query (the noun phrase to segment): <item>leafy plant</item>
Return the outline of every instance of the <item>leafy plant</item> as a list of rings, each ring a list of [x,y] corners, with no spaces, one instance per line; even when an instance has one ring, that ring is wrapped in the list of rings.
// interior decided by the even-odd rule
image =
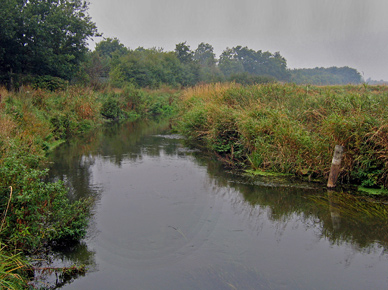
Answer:
[[[53,91],[61,90],[65,90],[68,85],[68,81],[65,80],[57,77],[47,76],[41,76],[35,77],[33,81],[32,82],[32,88],[35,89],[43,89]]]
[[[15,246],[20,249],[27,250],[35,249],[50,241],[61,239],[79,239],[85,234],[88,218],[88,212],[89,203],[85,201],[77,201],[73,203],[69,203],[67,196],[67,191],[62,181],[53,183],[43,181],[47,173],[47,170],[40,170],[27,167],[24,163],[22,159],[13,157],[4,158],[0,168],[0,180],[2,184],[11,184],[14,191],[14,197],[10,204],[10,209],[4,220],[4,226],[0,235],[0,240],[8,244]],[[0,190],[1,196],[5,195],[7,191],[3,189]]]

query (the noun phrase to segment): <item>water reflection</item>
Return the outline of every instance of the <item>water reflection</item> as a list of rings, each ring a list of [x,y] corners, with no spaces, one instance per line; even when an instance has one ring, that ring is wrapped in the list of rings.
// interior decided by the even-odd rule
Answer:
[[[294,182],[285,178],[279,178],[276,182],[274,177],[252,177],[227,173],[219,162],[203,157],[198,153],[194,153],[197,162],[202,165],[206,164],[208,174],[214,181],[208,183],[215,188],[229,187],[242,194],[244,199],[233,197],[228,198],[235,206],[235,210],[248,213],[252,216],[257,205],[260,209],[253,218],[259,220],[259,216],[265,208],[267,216],[270,220],[283,223],[287,223],[293,216],[297,216],[307,226],[313,226],[319,229],[316,237],[327,239],[333,244],[350,243],[360,250],[367,251],[375,248],[377,243],[384,251],[388,246],[388,207],[386,203],[368,199],[364,197],[357,197],[345,192],[340,193],[327,190],[323,185],[308,183]]]
[[[380,270],[388,270],[388,265],[373,260],[377,257],[388,263],[386,252],[388,237],[388,213],[385,205],[358,199],[348,195],[329,192],[319,185],[297,183],[265,177],[252,177],[234,174],[225,170],[220,163],[197,151],[188,149],[177,136],[168,135],[168,123],[132,123],[128,124],[113,124],[84,138],[63,146],[52,155],[54,162],[51,172],[53,177],[65,180],[71,189],[72,198],[76,199],[85,196],[96,196],[96,216],[91,223],[87,244],[98,252],[89,255],[99,261],[92,261],[87,263],[101,265],[95,276],[86,277],[72,287],[96,285],[104,279],[113,286],[120,287],[116,282],[110,281],[108,277],[123,278],[128,286],[138,289],[311,289],[311,285],[319,285],[317,289],[329,289],[335,286],[344,289],[362,289],[366,284],[371,289],[387,282],[380,274]],[[340,272],[341,264],[352,270],[335,279],[327,278]],[[364,273],[363,267],[376,267],[380,268],[368,271],[368,279],[362,278]],[[359,254],[368,255],[360,265]],[[74,249],[72,259],[76,260],[78,250]],[[81,248],[84,253],[94,251]]]

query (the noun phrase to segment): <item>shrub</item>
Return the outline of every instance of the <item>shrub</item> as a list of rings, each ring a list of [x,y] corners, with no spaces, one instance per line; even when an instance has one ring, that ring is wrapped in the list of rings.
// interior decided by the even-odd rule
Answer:
[[[33,89],[41,89],[53,91],[61,90],[65,90],[68,86],[68,81],[65,80],[60,78],[46,75],[47,76],[38,76],[34,78],[33,79],[31,83]]]
[[[38,248],[49,241],[64,239],[78,239],[84,236],[87,224],[89,202],[79,201],[70,204],[67,195],[67,191],[63,183],[59,181],[54,183],[43,181],[48,171],[31,168],[25,164],[30,163],[29,157],[15,156],[4,158],[0,168],[0,183],[12,187],[13,195],[3,229],[0,235],[0,240],[10,245],[13,245],[20,249],[29,250]],[[2,187],[0,191],[0,196],[4,197],[9,195],[9,188]],[[2,206],[6,203],[2,202]],[[5,210],[1,206],[0,209]]]

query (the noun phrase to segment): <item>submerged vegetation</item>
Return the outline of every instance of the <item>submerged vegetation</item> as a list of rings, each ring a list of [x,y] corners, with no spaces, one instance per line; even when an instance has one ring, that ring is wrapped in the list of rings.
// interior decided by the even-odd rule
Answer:
[[[236,84],[216,84],[199,86],[184,91],[181,104],[180,131],[191,140],[201,141],[206,147],[214,152],[229,165],[290,174],[311,179],[327,178],[330,168],[333,151],[336,144],[345,146],[345,155],[339,179],[345,183],[353,183],[368,187],[388,187],[388,87],[348,86],[318,87],[283,84],[274,84],[250,86],[243,86]]]

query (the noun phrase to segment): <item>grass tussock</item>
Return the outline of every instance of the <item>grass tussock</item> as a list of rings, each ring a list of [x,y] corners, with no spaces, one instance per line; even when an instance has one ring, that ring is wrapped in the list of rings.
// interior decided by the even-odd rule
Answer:
[[[215,84],[199,86],[186,90],[182,97],[180,121],[180,129],[189,139],[200,140],[230,164],[248,166],[257,169],[286,173],[317,178],[327,178],[335,145],[344,145],[346,152],[340,176],[342,181],[353,182],[372,187],[388,187],[388,113],[388,86],[329,86],[325,87],[303,86],[288,84],[274,84],[250,86],[243,86],[235,84]]]

